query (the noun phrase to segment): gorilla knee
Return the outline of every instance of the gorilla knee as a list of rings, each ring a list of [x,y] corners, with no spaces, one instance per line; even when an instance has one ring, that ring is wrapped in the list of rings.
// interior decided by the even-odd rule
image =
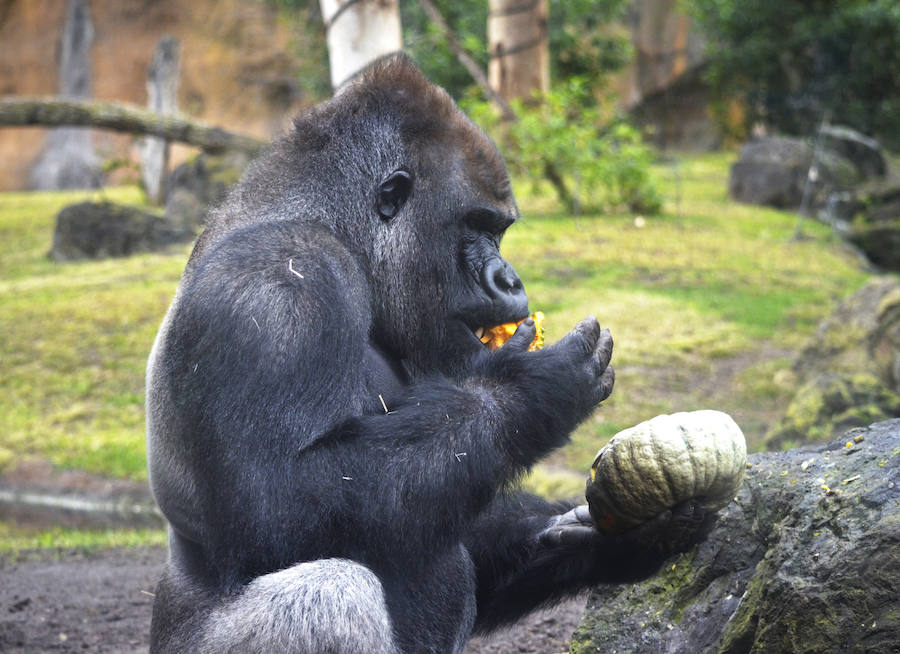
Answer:
[[[218,652],[332,654],[396,654],[391,624],[381,584],[375,574],[364,566],[344,559],[326,559],[299,564],[278,572],[261,576],[251,582],[240,594],[212,612],[204,629],[202,653]]]

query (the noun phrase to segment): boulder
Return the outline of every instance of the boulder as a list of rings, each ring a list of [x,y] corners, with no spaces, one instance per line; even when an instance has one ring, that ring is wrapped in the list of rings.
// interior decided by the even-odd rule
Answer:
[[[900,416],[900,395],[891,391],[878,378],[870,374],[844,374],[822,373],[803,385],[792,400],[780,422],[766,434],[764,441],[767,450],[780,449],[814,441],[829,440],[851,428],[865,426],[878,421]]]
[[[649,654],[776,652],[805,652],[811,654],[896,653],[900,644],[900,420],[891,420],[853,431],[829,446],[751,455],[746,478],[733,503],[723,509],[708,539],[691,551],[668,561],[657,575],[639,584],[599,586],[589,597],[585,619],[573,637],[571,653],[622,652]]]
[[[886,175],[888,168],[886,159],[877,140],[868,137],[848,127],[836,125],[824,125],[819,132],[822,140],[822,147],[844,158],[852,163],[863,179],[882,177]]]
[[[808,203],[809,207],[823,206],[830,194],[838,190],[852,188],[861,178],[852,163],[838,154],[827,151],[820,151],[817,157],[815,171],[810,171],[813,161],[813,148],[800,139],[779,136],[759,138],[744,144],[741,148],[738,161],[731,166],[729,181],[729,195],[739,202],[785,209],[796,209],[802,205],[808,177],[810,181]]]
[[[868,259],[880,267],[893,271],[900,271],[900,186],[895,185],[869,192],[860,198],[862,209],[847,229],[846,238],[862,250]]]
[[[793,369],[802,384],[821,374],[847,373],[852,374],[873,374],[877,376],[896,392],[900,393],[900,385],[892,383],[891,376],[885,371],[891,368],[894,360],[900,353],[884,345],[883,340],[900,329],[900,312],[897,308],[900,303],[900,280],[884,276],[871,279],[857,291],[841,302],[830,315],[821,321],[815,333],[803,347],[794,362]]]
[[[875,327],[869,334],[867,340],[867,346],[876,373],[885,384],[896,392],[900,394],[900,283],[895,282],[890,291],[882,296],[876,310],[875,319]]]
[[[66,261],[127,256],[134,253],[158,250],[177,242],[189,239],[192,235],[171,225],[159,216],[135,207],[107,203],[84,202],[66,207],[57,215],[52,247],[49,256],[56,261]]]
[[[861,426],[880,420],[900,416],[900,282],[890,277],[873,279],[841,303],[832,314],[821,322],[815,334],[798,354],[793,366],[799,389],[780,421],[769,430],[764,439],[767,449],[773,449],[829,439],[849,428]]]
[[[201,154],[175,168],[169,178],[165,213],[167,221],[173,225],[196,234],[201,230],[204,224],[207,211],[221,202],[225,197],[229,188],[238,181],[248,162],[248,156],[234,152],[221,155]]]

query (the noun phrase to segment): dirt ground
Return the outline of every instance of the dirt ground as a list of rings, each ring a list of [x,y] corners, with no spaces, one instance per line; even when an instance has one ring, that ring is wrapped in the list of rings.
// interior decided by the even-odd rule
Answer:
[[[109,550],[88,554],[74,552],[42,553],[39,558],[17,562],[0,559],[0,652],[7,654],[61,653],[142,654],[147,652],[153,590],[165,557],[163,548]],[[583,613],[584,599],[567,602],[553,610],[536,613],[512,629],[495,634],[490,638],[472,639],[465,654],[556,654],[568,651],[569,639]]]

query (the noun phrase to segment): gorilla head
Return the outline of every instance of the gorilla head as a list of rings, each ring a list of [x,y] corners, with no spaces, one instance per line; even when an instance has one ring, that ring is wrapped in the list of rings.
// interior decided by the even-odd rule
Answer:
[[[457,108],[444,90],[429,83],[405,56],[394,56],[373,64],[336,97],[297,119],[294,132],[252,169],[235,204],[218,213],[202,240],[205,247],[221,232],[249,220],[251,216],[314,222],[327,226],[360,260],[369,277],[374,342],[392,358],[399,359],[412,374],[432,370],[456,375],[484,349],[473,331],[526,317],[529,304],[519,277],[499,253],[500,237],[518,216],[506,168],[493,142]]]

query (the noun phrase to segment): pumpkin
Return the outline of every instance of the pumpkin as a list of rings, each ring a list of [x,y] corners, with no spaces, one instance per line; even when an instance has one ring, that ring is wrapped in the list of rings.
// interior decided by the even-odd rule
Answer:
[[[594,460],[586,489],[586,497],[596,528],[607,533],[620,532],[638,525],[688,499],[697,498],[701,507],[708,511],[718,510],[730,502],[741,485],[746,467],[746,443],[741,430],[729,415],[719,411],[703,410],[659,416],[617,433],[598,453]]]
[[[519,325],[528,318],[525,318],[520,321],[507,323],[486,329],[479,339],[491,350],[495,350],[501,347],[513,336]],[[533,351],[541,349],[544,343],[544,329],[543,325],[544,315],[542,312],[537,312],[530,316],[535,321],[536,335],[527,351]]]

